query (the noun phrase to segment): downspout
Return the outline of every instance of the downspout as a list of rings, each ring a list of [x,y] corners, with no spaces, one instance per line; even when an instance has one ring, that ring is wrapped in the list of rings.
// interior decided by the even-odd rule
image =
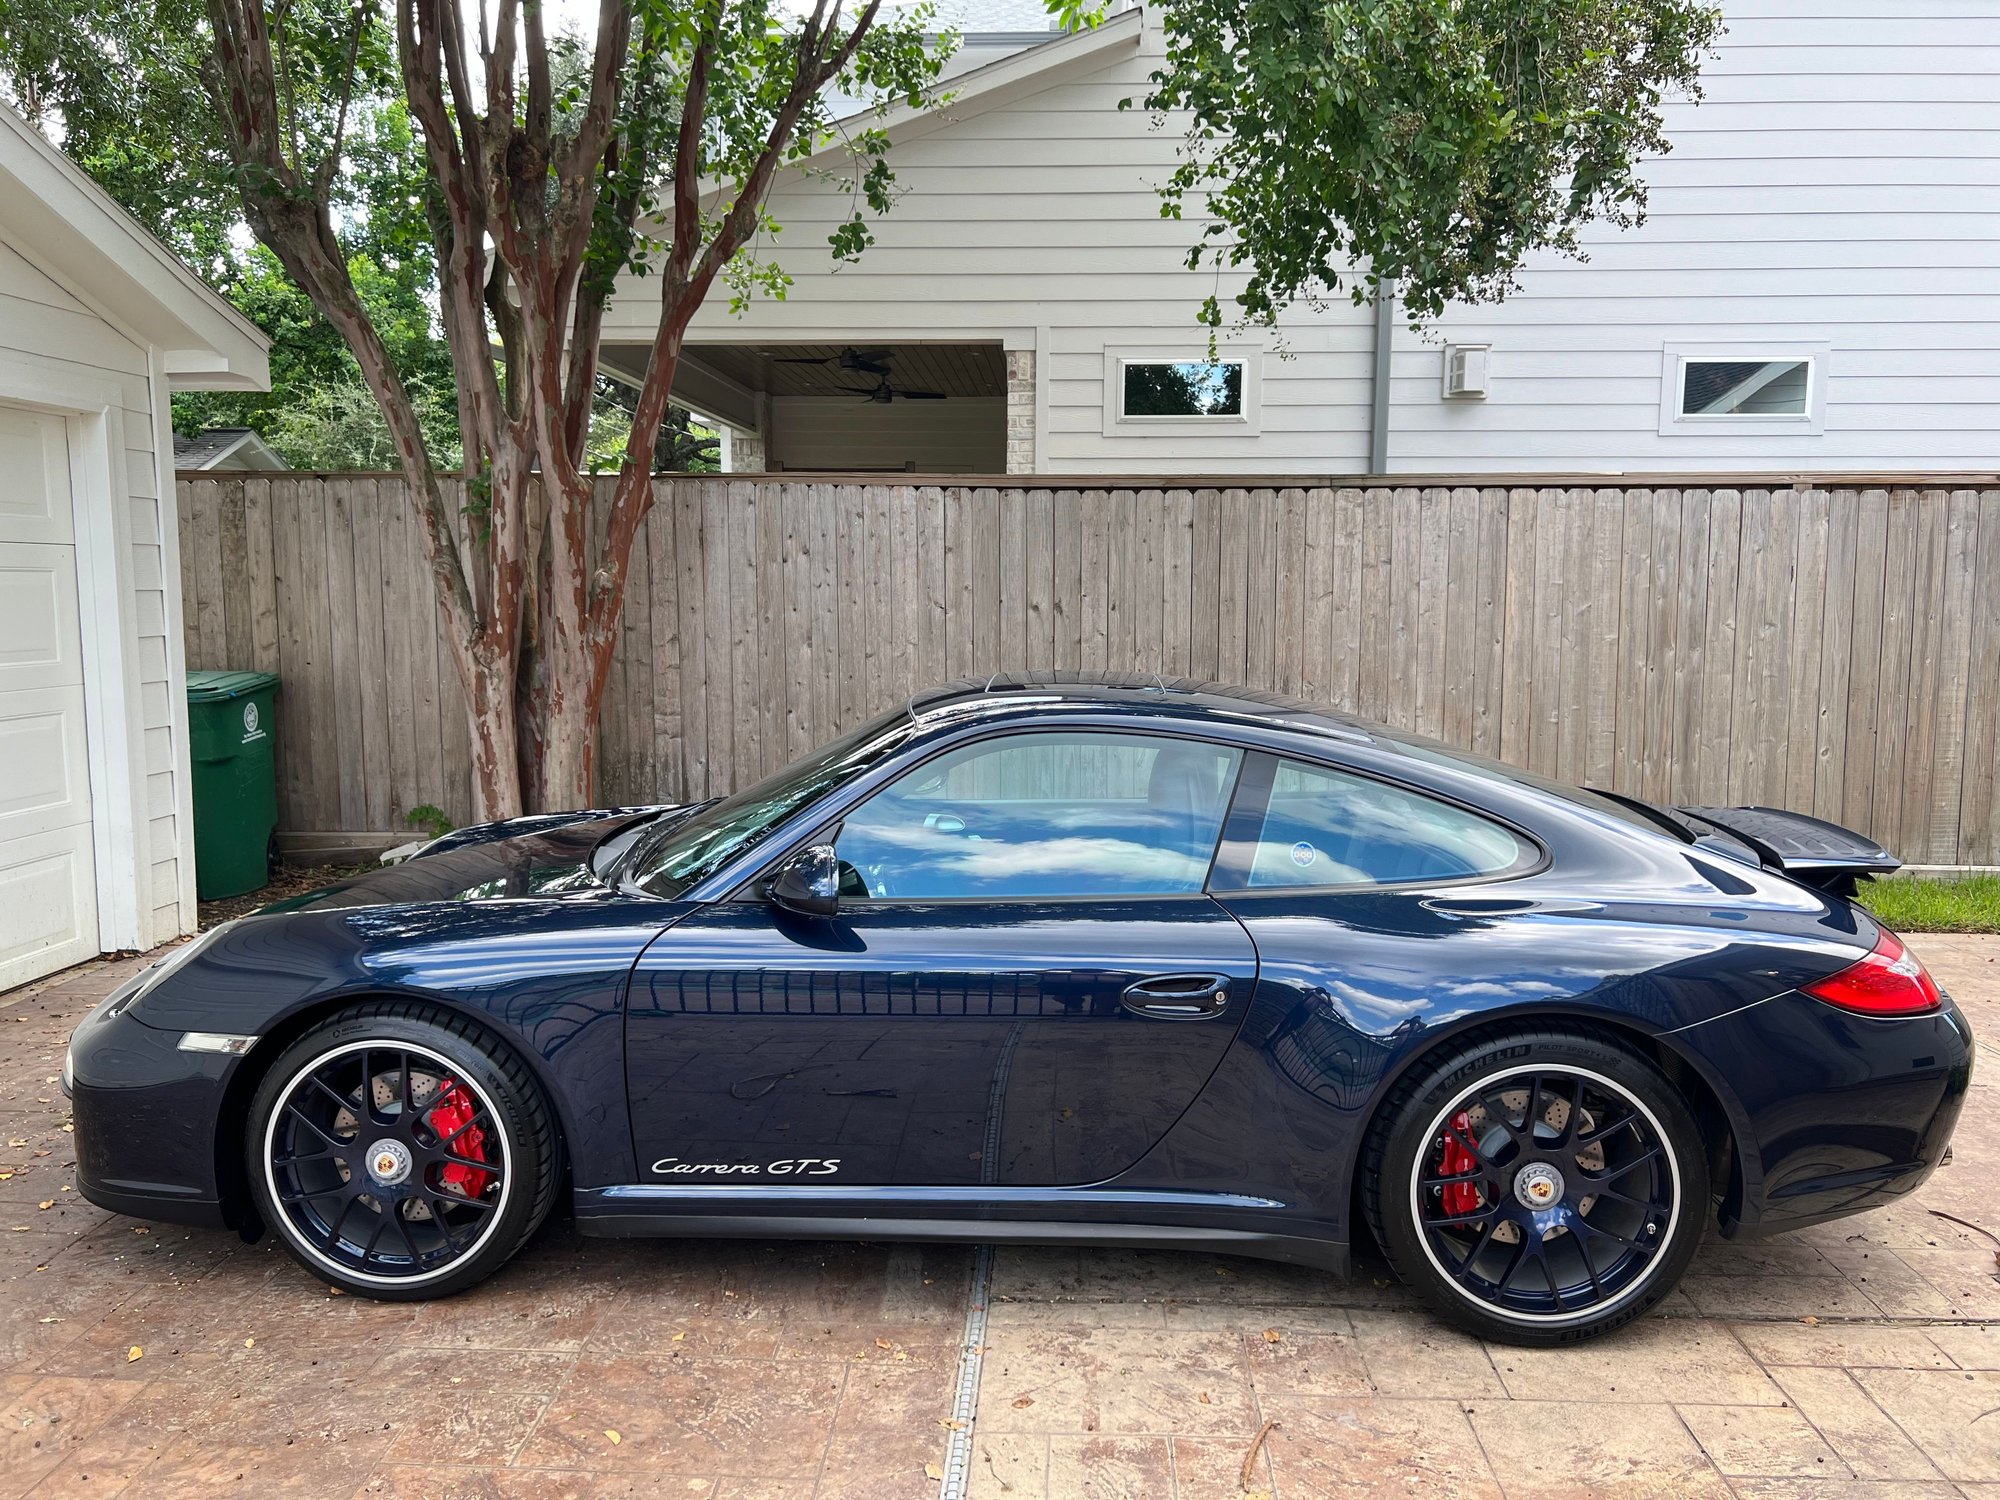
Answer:
[[[1396,279],[1386,275],[1378,281],[1374,303],[1375,318],[1371,386],[1372,408],[1367,472],[1372,475],[1388,474],[1390,460],[1391,364],[1397,303]]]

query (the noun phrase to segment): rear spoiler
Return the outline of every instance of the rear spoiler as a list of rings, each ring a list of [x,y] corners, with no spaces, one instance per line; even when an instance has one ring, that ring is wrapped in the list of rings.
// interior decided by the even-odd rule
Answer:
[[[1731,835],[1752,847],[1764,861],[1802,883],[1843,896],[1853,895],[1859,878],[1890,874],[1901,866],[1900,859],[1860,833],[1808,815],[1759,806],[1725,808],[1683,806],[1675,810],[1690,821]]]

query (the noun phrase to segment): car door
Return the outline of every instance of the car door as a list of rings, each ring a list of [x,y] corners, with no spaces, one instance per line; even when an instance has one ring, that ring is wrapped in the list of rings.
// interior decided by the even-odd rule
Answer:
[[[634,973],[627,1023],[628,1081],[642,1177],[679,1183],[804,1181],[821,1185],[1064,1185],[1112,1179],[1140,1158],[1202,1090],[1246,1013],[1258,969],[1245,928],[1203,890],[1242,756],[1233,747],[1163,734],[1014,730],[954,746],[896,777],[807,843],[831,841],[841,862],[843,894],[833,917],[810,917],[779,908],[754,889],[696,911],[649,948]]]
[[[1541,851],[1522,831],[1469,807],[1350,768],[1258,751],[1246,758],[1210,889],[1252,934],[1260,951],[1261,1033],[1255,1039],[1292,1084],[1343,1111],[1359,1111],[1370,1100],[1390,1057],[1426,1028],[1511,993],[1530,998],[1548,992],[1549,938],[1516,928],[1497,941],[1480,942],[1478,934],[1493,931],[1496,911],[1524,905],[1490,882],[1522,874],[1539,864]]]

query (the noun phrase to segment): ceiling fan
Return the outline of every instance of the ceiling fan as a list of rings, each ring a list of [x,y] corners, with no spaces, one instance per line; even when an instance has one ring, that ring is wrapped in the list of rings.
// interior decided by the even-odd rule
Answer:
[[[894,387],[885,372],[874,387],[864,390],[854,387],[843,387],[848,391],[858,395],[865,402],[888,404],[897,399],[936,400],[948,399],[947,393],[925,390],[913,390]]]
[[[890,372],[887,362],[894,352],[886,349],[857,349],[851,346],[842,349],[838,355],[825,357],[795,357],[773,358],[772,363],[810,365],[836,365],[842,372],[875,375],[886,379]]]

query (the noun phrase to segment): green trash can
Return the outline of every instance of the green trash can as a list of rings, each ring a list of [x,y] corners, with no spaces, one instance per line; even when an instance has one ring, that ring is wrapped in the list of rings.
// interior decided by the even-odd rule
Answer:
[[[197,897],[206,901],[252,892],[267,884],[277,813],[273,751],[275,720],[273,705],[280,678],[270,673],[242,671],[189,671],[187,678],[192,766]]]

